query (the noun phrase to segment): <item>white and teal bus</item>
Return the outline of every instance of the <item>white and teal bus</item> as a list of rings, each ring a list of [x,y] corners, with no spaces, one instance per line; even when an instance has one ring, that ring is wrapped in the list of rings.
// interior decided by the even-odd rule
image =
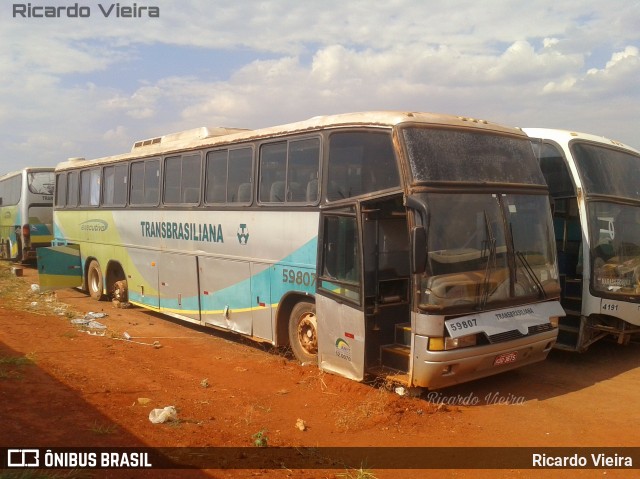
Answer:
[[[54,219],[56,245],[39,265],[42,287],[71,284],[65,277],[74,270],[85,289],[96,299],[108,296],[118,284],[126,284],[130,303],[194,323],[229,330],[290,349],[300,361],[317,363],[321,369],[357,380],[382,374],[410,387],[438,388],[494,374],[545,359],[557,339],[557,320],[562,313],[548,190],[527,136],[518,130],[472,119],[424,113],[370,112],[311,118],[306,121],[254,131],[206,128],[136,142],[130,153],[89,161],[77,158],[57,165]]]
[[[54,168],[30,167],[0,176],[0,258],[21,262],[35,260],[37,248],[51,245],[52,237],[52,217],[54,182]]]
[[[615,337],[620,344],[627,344],[634,334],[640,333],[640,152],[624,144],[595,135],[553,129],[525,128],[525,132],[531,137],[554,202],[553,212],[562,294],[562,303],[567,314],[560,322],[558,341],[556,347],[583,352],[594,342],[605,337]]]

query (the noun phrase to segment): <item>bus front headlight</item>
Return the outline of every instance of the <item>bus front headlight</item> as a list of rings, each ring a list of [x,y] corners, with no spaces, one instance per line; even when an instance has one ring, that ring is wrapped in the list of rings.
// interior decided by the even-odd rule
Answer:
[[[443,338],[441,337],[429,338],[428,347],[428,351],[437,351],[450,350],[473,346],[477,345],[477,335],[475,334],[455,338],[447,337]]]

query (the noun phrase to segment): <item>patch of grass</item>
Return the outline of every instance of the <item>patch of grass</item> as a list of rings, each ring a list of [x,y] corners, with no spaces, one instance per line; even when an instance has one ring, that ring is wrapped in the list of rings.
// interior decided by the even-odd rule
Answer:
[[[366,420],[378,416],[383,416],[387,407],[391,400],[390,393],[381,387],[380,389],[373,389],[367,395],[363,401],[356,405],[352,405],[337,409],[336,413],[338,417],[336,420],[336,426],[344,431],[356,429],[363,426]]]
[[[117,426],[114,424],[99,424],[97,421],[88,429],[92,432],[97,435],[107,435],[114,434],[117,430]]]
[[[348,470],[343,473],[336,474],[336,477],[343,479],[377,479],[373,472],[369,469],[365,469],[363,465],[358,469],[354,469]]]
[[[254,442],[253,441],[254,446],[259,447],[267,447],[268,445],[268,437],[266,434],[267,430],[260,430],[260,431],[256,433],[251,436]]]
[[[6,370],[0,368],[0,380],[21,380],[24,378],[23,377],[19,372],[15,371],[4,371]]]
[[[0,365],[8,365],[15,366],[32,365],[35,361],[32,359],[34,355],[24,355],[26,356],[12,357],[0,357]]]

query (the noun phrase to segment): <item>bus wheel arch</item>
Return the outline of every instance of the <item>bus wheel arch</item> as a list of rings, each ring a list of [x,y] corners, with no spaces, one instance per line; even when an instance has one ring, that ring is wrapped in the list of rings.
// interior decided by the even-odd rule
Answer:
[[[91,259],[88,263],[86,274],[86,288],[92,299],[99,301],[103,298],[104,284],[104,279],[99,262],[95,259]]]
[[[107,268],[105,279],[106,281],[106,290],[111,298],[119,301],[126,302],[128,299],[128,293],[127,288],[126,275],[122,266],[118,261],[109,261]]]
[[[318,348],[318,340],[316,311],[315,302],[304,300],[295,303],[290,313],[288,323],[288,329],[289,343],[292,351],[297,359],[302,363],[312,363],[317,362]]]

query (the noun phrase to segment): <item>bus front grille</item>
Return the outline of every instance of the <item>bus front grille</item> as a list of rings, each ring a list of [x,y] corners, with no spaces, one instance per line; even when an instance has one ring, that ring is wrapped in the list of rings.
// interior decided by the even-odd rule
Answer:
[[[500,333],[488,336],[489,342],[492,344],[499,343],[521,338],[529,335],[542,333],[549,331],[554,327],[550,323],[546,323],[529,327],[527,334],[523,334],[517,330],[513,330]]]

